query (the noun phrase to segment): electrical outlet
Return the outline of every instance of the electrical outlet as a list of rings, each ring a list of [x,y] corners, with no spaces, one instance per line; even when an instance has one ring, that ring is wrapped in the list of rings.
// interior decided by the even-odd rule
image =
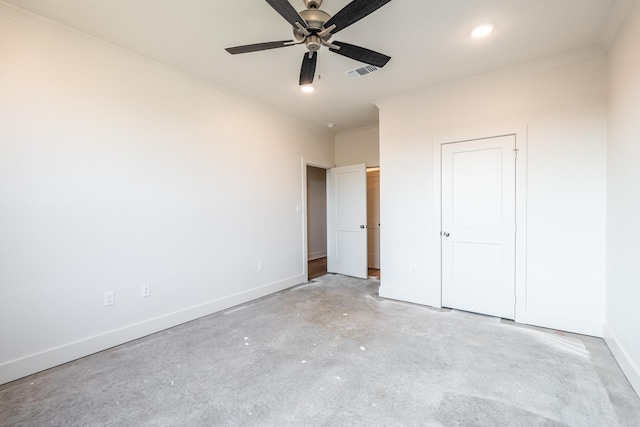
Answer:
[[[411,264],[411,273],[415,275],[417,272],[417,268],[416,264]]]
[[[148,284],[144,284],[142,285],[141,286],[141,297],[149,297],[150,295],[150,285]]]
[[[264,264],[262,260],[261,260],[259,261],[258,262],[258,270],[260,271],[264,269]]]
[[[115,304],[115,300],[114,291],[109,291],[104,293],[104,306],[109,306]]]

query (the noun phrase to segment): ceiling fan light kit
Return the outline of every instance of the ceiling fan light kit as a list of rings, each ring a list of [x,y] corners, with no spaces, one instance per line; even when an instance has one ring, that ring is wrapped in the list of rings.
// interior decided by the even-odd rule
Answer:
[[[392,0],[353,0],[333,16],[320,9],[323,0],[304,0],[306,9],[300,12],[295,10],[288,0],[266,0],[268,4],[286,20],[293,28],[295,40],[287,40],[258,43],[226,48],[230,54],[239,54],[266,50],[304,44],[307,50],[304,55],[300,75],[299,86],[307,86],[313,83],[317,63],[318,51],[324,46],[334,53],[380,68],[384,67],[391,58],[383,54],[358,46],[336,41],[329,41],[333,35],[367,16]]]

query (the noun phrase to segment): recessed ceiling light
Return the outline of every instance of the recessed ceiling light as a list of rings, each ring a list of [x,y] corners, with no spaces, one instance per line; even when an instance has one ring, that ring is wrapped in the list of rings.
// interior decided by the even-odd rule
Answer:
[[[306,93],[310,93],[314,91],[314,87],[311,85],[303,85],[302,87],[301,85],[301,90]]]
[[[493,30],[493,26],[489,24],[485,24],[475,28],[470,35],[474,38],[481,38],[485,37],[490,34]]]
[[[327,123],[327,127],[330,128],[334,128],[335,124],[334,126],[334,123]]]

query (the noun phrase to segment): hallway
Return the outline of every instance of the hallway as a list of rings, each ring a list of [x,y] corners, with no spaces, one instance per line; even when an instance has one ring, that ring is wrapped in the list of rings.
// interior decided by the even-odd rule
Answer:
[[[322,257],[324,258],[320,258],[308,261],[308,278],[310,281],[314,279],[323,275],[327,274],[327,257]],[[368,274],[369,278],[380,279],[380,269],[368,268]]]

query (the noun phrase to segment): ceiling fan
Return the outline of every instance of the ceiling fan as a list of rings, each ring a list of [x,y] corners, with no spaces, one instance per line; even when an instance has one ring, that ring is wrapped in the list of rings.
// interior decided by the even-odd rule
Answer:
[[[391,58],[383,54],[361,47],[337,41],[329,41],[333,35],[367,16],[392,0],[353,0],[333,16],[319,9],[323,0],[304,0],[306,9],[298,13],[288,0],[266,0],[279,14],[293,26],[293,33],[296,40],[287,40],[259,43],[226,48],[225,50],[231,54],[239,54],[279,48],[301,44],[305,44],[308,51],[304,53],[299,82],[300,86],[309,85],[314,81],[317,59],[317,51],[323,46],[327,47],[330,51],[379,68],[384,67]]]

